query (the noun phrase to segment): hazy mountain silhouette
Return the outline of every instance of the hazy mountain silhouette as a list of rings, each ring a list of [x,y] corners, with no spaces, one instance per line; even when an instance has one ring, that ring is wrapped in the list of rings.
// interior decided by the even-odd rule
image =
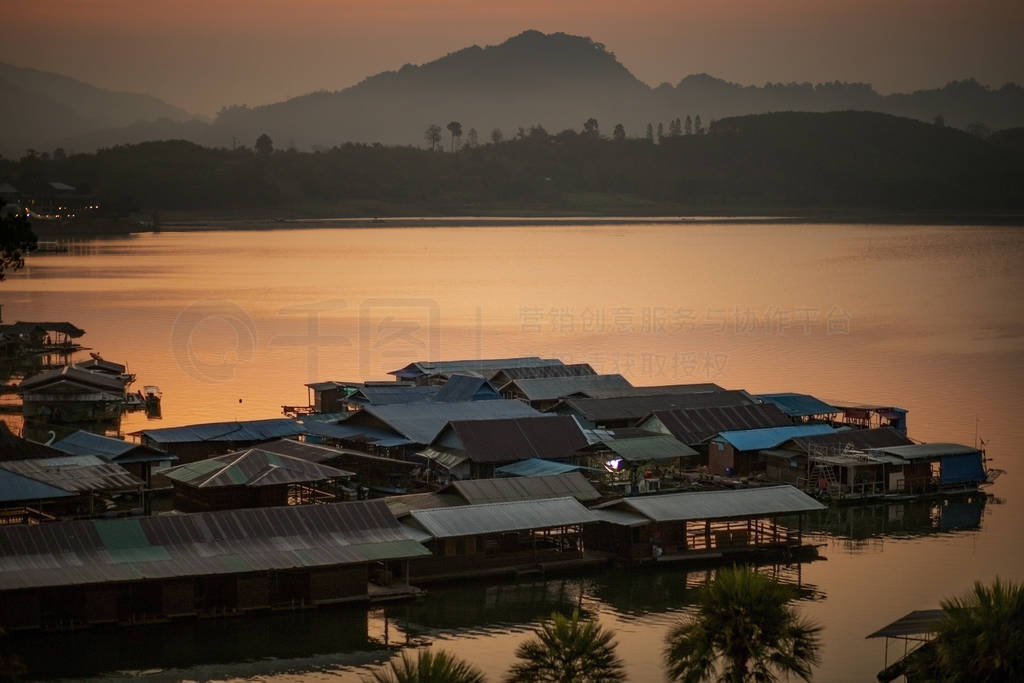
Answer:
[[[434,61],[374,75],[349,88],[336,92],[319,91],[261,107],[226,106],[210,125],[184,121],[182,110],[162,113],[155,98],[103,92],[108,96],[141,98],[121,123],[86,112],[79,99],[53,96],[58,87],[36,90],[31,114],[24,114],[19,136],[4,135],[3,142],[16,141],[22,150],[43,130],[63,129],[59,144],[80,151],[145,140],[183,139],[210,146],[230,147],[236,142],[251,147],[259,134],[269,133],[278,149],[328,147],[346,142],[423,145],[426,125],[460,121],[465,134],[475,127],[481,142],[487,141],[493,128],[500,128],[507,138],[538,123],[552,133],[568,128],[579,130],[586,119],[597,118],[602,134],[609,135],[617,122],[624,124],[628,137],[641,137],[648,123],[668,125],[672,119],[700,115],[705,126],[722,117],[783,111],[867,110],[931,121],[940,114],[949,126],[962,127],[981,121],[992,130],[1024,125],[1024,89],[1011,83],[995,90],[972,80],[953,82],[942,88],[883,96],[864,83],[797,83],[744,86],[703,74],[687,76],[674,85],[664,83],[653,88],[638,80],[601,44],[584,37],[526,31],[496,46],[465,48]],[[0,109],[6,122],[13,106],[7,103]],[[55,102],[45,112],[42,97]],[[450,138],[443,132],[445,148]]]
[[[21,155],[29,147],[48,151],[63,141],[104,128],[120,128],[138,121],[165,119],[171,121],[182,121],[193,117],[185,111],[150,95],[104,90],[63,75],[0,63],[0,151],[8,155]]]

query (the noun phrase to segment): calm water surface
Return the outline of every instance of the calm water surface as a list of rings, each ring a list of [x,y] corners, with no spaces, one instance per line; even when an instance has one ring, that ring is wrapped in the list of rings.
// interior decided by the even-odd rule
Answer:
[[[69,320],[88,331],[83,342],[109,359],[127,363],[141,384],[158,384],[164,391],[163,420],[129,415],[121,431],[198,422],[279,416],[281,406],[307,403],[306,381],[388,379],[387,372],[415,359],[531,355],[556,356],[646,384],[710,381],[755,392],[802,391],[825,397],[908,407],[911,435],[920,440],[974,443],[976,431],[986,440],[994,465],[1008,470],[984,502],[872,507],[819,519],[825,561],[780,570],[784,578],[805,586],[799,609],[825,626],[824,662],[815,675],[825,681],[870,681],[883,664],[883,643],[863,636],[911,610],[935,607],[940,599],[998,575],[1024,581],[1024,488],[1020,461],[1024,335],[1021,299],[1024,231],[1002,227],[715,225],[671,225],[260,231],[148,234],[79,244],[66,254],[38,255],[0,286],[4,320]],[[457,651],[497,680],[513,660],[513,650],[535,624],[557,606],[577,605],[616,631],[632,681],[662,681],[661,641],[705,574],[661,570],[632,576],[620,572],[537,582],[435,589],[424,603],[377,610],[344,610],[202,624],[166,631],[95,633],[23,643],[36,670],[74,677],[96,672],[141,671],[154,677],[304,680],[353,679],[393,654],[386,643],[429,642]]]

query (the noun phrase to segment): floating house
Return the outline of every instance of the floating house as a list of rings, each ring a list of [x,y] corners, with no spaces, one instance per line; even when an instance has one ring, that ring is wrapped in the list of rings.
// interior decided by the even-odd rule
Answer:
[[[351,472],[361,485],[368,489],[367,493],[374,493],[388,495],[403,492],[415,483],[416,475],[420,468],[417,463],[373,455],[360,451],[330,447],[319,443],[301,442],[290,439],[283,439],[260,445],[260,449],[328,465]],[[310,438],[308,431],[304,438]]]
[[[235,615],[259,610],[304,608],[349,601],[369,601],[382,592],[410,594],[403,579],[408,559],[429,555],[427,548],[409,538],[381,500],[335,504],[239,510],[126,519],[58,522],[41,526],[0,527],[0,625],[10,630],[33,629],[66,630],[101,624],[136,624],[166,621],[183,617]]]
[[[58,509],[65,499],[72,498],[75,494],[15,472],[0,467],[0,527],[15,524],[34,524],[55,519]]]
[[[697,451],[684,444],[671,435],[648,432],[637,429],[620,429],[616,430],[595,430],[587,433],[594,440],[585,450],[593,467],[600,466],[609,473],[607,483],[614,487],[622,487],[621,493],[627,495],[650,493],[675,484],[683,470],[695,469],[703,459]]]
[[[72,494],[68,497],[51,497],[48,512],[53,515],[80,516],[91,516],[108,513],[117,514],[118,505],[113,502],[112,498],[126,494],[134,504],[133,509],[142,512],[144,482],[119,465],[95,456],[65,456],[61,457],[0,461],[0,468]]]
[[[297,436],[304,432],[304,427],[294,420],[283,418],[197,424],[178,427],[141,430],[132,434],[139,437],[142,444],[177,457],[181,463],[194,462],[208,457],[258,445],[268,441]]]
[[[57,369],[47,370],[23,380],[18,387],[23,399],[23,413],[26,418],[55,423],[77,423],[110,421],[120,418],[125,398],[125,385],[121,379],[80,369],[70,366]]]
[[[598,374],[587,362],[577,364],[558,364],[536,365],[505,368],[499,371],[490,378],[491,384],[499,389],[512,381],[522,379],[532,379],[558,377],[583,376],[588,375],[592,376]]]
[[[161,473],[173,482],[175,509],[192,512],[319,503],[338,502],[347,499],[345,482],[353,476],[352,472],[294,457],[255,448],[169,468]]]
[[[899,407],[830,401],[830,404],[836,408],[838,412],[837,422],[859,428],[876,428],[890,426],[903,435],[907,435],[907,418],[908,410]]]
[[[579,426],[572,418],[561,416],[536,415],[527,417],[469,420],[451,420],[427,448],[416,454],[429,462],[431,470],[443,481],[451,479],[478,479],[494,477],[496,467],[531,458],[575,463],[578,458],[578,451],[587,446],[587,440]]]
[[[823,504],[790,485],[757,488],[677,493],[625,498],[600,505],[592,511],[601,521],[584,529],[584,541],[588,549],[607,551],[626,563],[660,562],[711,559],[767,551],[794,552],[805,548],[803,541],[803,514],[825,508]],[[794,516],[797,528],[783,527],[778,519],[783,516]]]
[[[102,359],[99,354],[93,353],[88,361],[82,361],[73,365],[74,368],[101,375],[116,378],[122,381],[123,386],[128,387],[135,379],[135,375],[129,372],[126,365],[113,362]]]
[[[760,401],[773,404],[797,422],[831,422],[837,419],[840,410],[811,395],[787,392],[786,393],[764,394],[759,394],[755,396]]]
[[[409,564],[412,580],[420,582],[462,579],[469,576],[520,574],[526,572],[541,572],[584,565],[583,529],[597,522],[595,514],[570,496],[550,499],[506,502],[412,510],[404,523],[410,537],[423,542],[432,552],[430,556],[416,559]],[[603,557],[594,561],[604,563]]]
[[[544,410],[554,407],[561,399],[571,397],[602,397],[628,395],[634,387],[620,374],[607,374],[605,375],[587,375],[514,380],[500,388],[501,396],[507,399],[519,399],[540,410]]]
[[[792,420],[774,405],[768,404],[743,404],[739,405],[698,407],[684,409],[656,410],[636,426],[648,431],[670,434],[683,443],[695,448],[706,447],[705,442],[719,432],[789,426],[793,424]]]
[[[775,447],[761,451],[759,455],[763,458],[765,478],[771,481],[794,484],[802,488],[811,480],[811,490],[817,486],[809,460],[813,456],[842,456],[882,447],[908,445],[914,443],[891,427],[870,429],[842,429],[829,433],[797,436]]]
[[[711,439],[708,445],[708,469],[713,474],[727,476],[748,476],[764,474],[766,469],[766,461],[761,451],[774,448],[795,438],[834,434],[836,430],[828,424],[816,423],[754,429],[723,431]]]

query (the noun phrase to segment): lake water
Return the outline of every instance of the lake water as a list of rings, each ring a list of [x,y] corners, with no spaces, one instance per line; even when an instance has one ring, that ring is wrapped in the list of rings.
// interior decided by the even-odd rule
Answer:
[[[162,421],[136,413],[125,418],[121,431],[198,422],[280,416],[281,405],[305,405],[309,381],[389,379],[387,372],[418,359],[539,355],[592,364],[599,372],[620,372],[637,385],[709,381],[754,392],[797,391],[828,398],[907,407],[911,437],[926,441],[986,442],[992,465],[1008,470],[983,501],[881,506],[834,514],[819,521],[823,561],[780,569],[783,578],[805,586],[799,609],[825,626],[823,660],[815,678],[825,681],[871,681],[883,664],[884,643],[864,636],[911,610],[936,607],[941,599],[998,576],[1024,581],[1024,489],[1019,451],[1024,439],[1024,325],[1022,314],[1024,231],[1014,227],[716,224],[340,229],[161,233],[83,242],[64,254],[38,254],[0,286],[4,320],[69,320],[87,331],[84,344],[137,373],[137,385],[158,384],[164,392]],[[497,681],[514,659],[513,648],[557,606],[578,605],[616,632],[632,681],[663,681],[662,638],[706,575],[674,569],[632,574],[618,572],[544,581],[435,588],[423,603],[197,624],[169,630],[81,634],[21,643],[36,671],[68,676],[138,670],[156,677],[308,680],[358,677],[407,638],[455,650]]]

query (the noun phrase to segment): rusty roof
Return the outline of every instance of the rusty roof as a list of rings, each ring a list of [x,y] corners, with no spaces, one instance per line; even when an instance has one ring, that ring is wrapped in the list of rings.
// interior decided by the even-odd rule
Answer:
[[[249,509],[110,520],[85,520],[0,527],[0,591],[39,587],[91,584],[356,564],[383,559],[398,559],[430,555],[429,551],[417,542],[409,540],[382,500],[331,504]]]

